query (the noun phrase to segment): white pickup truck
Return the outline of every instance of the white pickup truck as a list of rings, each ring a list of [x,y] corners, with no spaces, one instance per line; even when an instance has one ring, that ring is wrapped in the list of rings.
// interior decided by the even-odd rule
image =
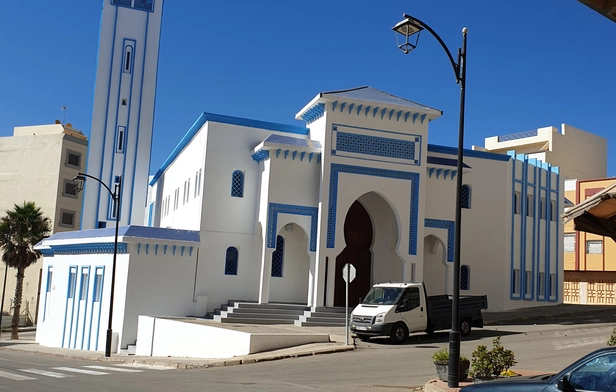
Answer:
[[[427,296],[423,283],[380,283],[374,285],[361,303],[351,312],[350,331],[362,340],[367,340],[375,336],[389,336],[394,343],[403,343],[410,333],[417,332],[432,333],[437,330],[442,330],[451,328],[452,306],[452,298],[447,295]],[[487,296],[483,295],[460,296],[459,324],[461,333],[464,337],[469,334],[472,327],[483,327],[482,309],[487,309]]]

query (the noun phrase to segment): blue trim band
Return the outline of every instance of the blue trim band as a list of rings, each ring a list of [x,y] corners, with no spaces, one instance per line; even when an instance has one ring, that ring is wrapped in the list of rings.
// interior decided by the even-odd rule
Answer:
[[[335,248],[335,236],[338,186],[338,181],[339,173],[346,173],[375,176],[395,179],[410,180],[411,184],[409,227],[409,255],[416,255],[417,251],[418,199],[419,201],[419,181],[420,177],[419,173],[408,172],[384,169],[338,164],[332,164],[330,172],[330,181],[327,226],[327,248]]]
[[[455,227],[455,223],[454,221],[435,219],[426,219],[424,224],[426,228],[447,229],[447,262],[454,262],[454,245]]]
[[[287,214],[309,216],[311,217],[310,242],[310,252],[316,252],[318,215],[318,208],[314,207],[293,205],[273,203],[269,203],[268,210],[267,235],[267,248],[275,248],[276,237],[277,233],[277,218],[279,213],[283,213]]]
[[[204,112],[198,118],[162,165],[151,180],[149,185],[154,185],[169,166],[183,150],[206,122],[214,122],[247,127],[290,133],[295,134],[308,135],[309,129],[302,127],[284,124],[268,122],[243,118],[220,115]]]
[[[57,255],[60,254],[68,255],[75,254],[114,254],[114,243],[104,242],[106,243],[69,244],[71,245],[52,245],[53,252]],[[118,243],[118,247],[117,254],[124,254],[128,253],[128,243]]]
[[[512,159],[509,155],[480,151],[465,149],[463,149],[463,153],[464,157],[469,157],[502,161],[508,161]],[[439,153],[453,155],[457,155],[458,148],[445,146],[428,144],[428,152]]]

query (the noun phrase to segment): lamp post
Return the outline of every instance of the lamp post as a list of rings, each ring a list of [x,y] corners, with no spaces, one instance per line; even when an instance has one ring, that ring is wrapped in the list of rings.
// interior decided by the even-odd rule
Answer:
[[[460,276],[461,206],[462,173],[463,167],[463,150],[464,128],[466,69],[466,54],[467,28],[462,28],[462,47],[458,49],[458,62],[455,61],[449,49],[435,31],[423,22],[412,16],[404,14],[404,19],[392,28],[395,32],[405,38],[403,43],[397,46],[406,54],[416,48],[420,32],[424,29],[431,33],[438,41],[446,52],[456,77],[456,84],[460,84],[460,104],[459,123],[457,169],[455,232],[453,289],[452,314],[452,326],[449,336],[448,387],[455,388],[459,386],[459,373],[460,341],[459,318]],[[416,34],[414,43],[410,38]]]
[[[105,187],[110,194],[114,201],[115,227],[114,247],[111,282],[111,289],[109,309],[108,326],[106,336],[105,357],[111,357],[112,329],[112,323],[114,299],[117,251],[118,247],[118,235],[120,211],[121,198],[122,176],[116,176],[114,189],[113,193],[108,186],[99,179],[90,175],[83,173],[79,173],[73,180],[76,193],[82,192],[86,178],[90,178],[98,182]]]

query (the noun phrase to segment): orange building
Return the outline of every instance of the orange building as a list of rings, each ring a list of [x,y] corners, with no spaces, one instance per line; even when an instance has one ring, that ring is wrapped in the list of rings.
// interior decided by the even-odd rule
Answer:
[[[575,230],[573,219],[565,224],[564,231],[564,289],[563,298],[565,303],[605,305],[616,305],[616,243],[612,238]],[[616,178],[609,178],[605,179],[583,180],[565,180],[565,198],[577,205],[610,185],[616,183]]]

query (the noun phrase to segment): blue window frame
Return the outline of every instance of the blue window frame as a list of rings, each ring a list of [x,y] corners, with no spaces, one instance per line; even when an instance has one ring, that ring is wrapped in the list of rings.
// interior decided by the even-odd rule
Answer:
[[[237,275],[238,259],[238,252],[237,248],[233,247],[229,247],[226,251],[225,270],[225,275]]]
[[[470,288],[470,270],[469,266],[465,265],[461,265],[460,276],[460,289],[463,290],[469,290]]]
[[[468,185],[463,185],[460,190],[461,194],[461,208],[470,209],[471,203],[471,195],[470,186]]]
[[[232,173],[231,196],[233,197],[237,197],[242,198],[243,196],[244,180],[244,174],[242,171],[236,170]]]
[[[276,248],[272,255],[272,262],[271,277],[282,277],[283,271],[283,266],[284,244],[284,238],[279,235],[276,240]]]
[[[68,292],[69,293],[67,297],[71,299],[75,297],[76,283],[77,282],[76,278],[77,272],[77,268],[75,267],[70,267],[69,270]]]
[[[102,297],[103,283],[104,268],[102,267],[97,267],[95,273],[93,293],[92,301],[95,302],[101,302]]]
[[[86,300],[88,295],[89,283],[89,267],[83,267],[82,266],[80,291],[79,300]]]

